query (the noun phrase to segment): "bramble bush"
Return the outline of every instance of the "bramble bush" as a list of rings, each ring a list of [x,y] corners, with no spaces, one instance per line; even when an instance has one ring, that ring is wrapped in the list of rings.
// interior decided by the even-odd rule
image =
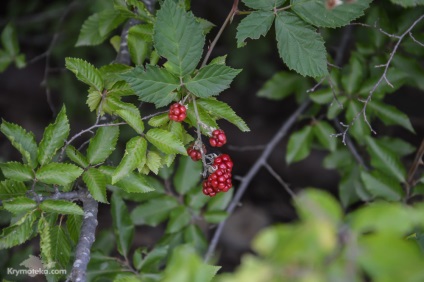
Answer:
[[[416,133],[409,115],[387,101],[387,95],[402,95],[398,90],[423,92],[424,20],[424,1],[420,0],[342,0],[234,0],[226,20],[217,28],[211,22],[192,13],[190,0],[114,0],[107,9],[99,10],[86,19],[82,26],[75,46],[96,46],[108,40],[116,52],[116,59],[107,65],[95,66],[85,58],[65,57],[64,66],[87,88],[86,103],[96,120],[91,126],[73,135],[65,104],[45,129],[41,140],[36,140],[35,135],[12,121],[2,120],[0,130],[23,159],[1,162],[0,213],[7,225],[0,232],[0,250],[11,249],[9,261],[2,261],[1,275],[6,279],[17,279],[4,270],[15,260],[12,252],[35,237],[44,269],[67,269],[67,274],[46,274],[47,281],[170,281],[174,282],[245,281],[424,281],[423,254],[424,206],[421,201],[424,190],[424,177],[419,167],[423,164],[424,142],[418,148],[390,131],[375,132],[374,123],[381,128],[402,128],[411,135]],[[220,96],[243,70],[228,66],[227,55],[214,57],[214,48],[229,25],[237,25],[233,54],[254,40],[275,37],[273,46],[284,64],[258,91],[258,97],[279,101],[293,96],[298,105],[263,149],[257,160],[244,176],[235,178],[232,171],[238,160],[229,153],[217,153],[233,142],[216,121],[224,120],[235,126],[230,130],[251,131],[245,122]],[[262,168],[269,172],[290,195],[298,216],[294,222],[273,225],[260,232],[252,242],[252,253],[243,256],[240,266],[232,273],[218,273],[216,247],[227,219],[237,207],[255,175]],[[340,175],[336,197],[323,189],[306,187],[296,194],[267,161],[283,138],[287,138],[286,164],[304,161],[313,150],[326,151],[323,168],[336,170]],[[4,72],[11,64],[20,69],[31,63],[21,51],[16,27],[11,22],[4,27],[1,35],[0,70]],[[156,226],[166,222],[165,230],[153,248],[135,245],[134,236],[136,226]],[[103,233],[97,232],[99,204],[110,207],[114,237],[114,247]],[[153,104],[157,110],[149,115],[143,110],[146,104]],[[123,153],[117,145],[120,139],[126,145]],[[414,153],[416,158],[409,161],[405,158]],[[52,56],[50,48],[42,57]],[[204,231],[215,228],[211,236]]]

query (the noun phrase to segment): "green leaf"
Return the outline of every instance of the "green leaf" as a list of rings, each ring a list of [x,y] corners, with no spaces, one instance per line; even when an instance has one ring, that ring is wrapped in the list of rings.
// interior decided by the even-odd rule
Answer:
[[[92,87],[97,91],[102,92],[104,87],[104,83],[102,78],[98,69],[91,64],[81,59],[77,58],[71,58],[67,57],[65,60],[65,64],[66,68],[73,72],[76,75],[77,79]]]
[[[142,120],[141,117],[139,109],[134,105],[129,103],[122,103],[119,105],[123,104],[126,106],[116,111],[117,115],[118,115],[130,125],[138,134],[142,134],[144,130],[144,125]]]
[[[38,162],[43,165],[49,162],[54,156],[58,149],[62,147],[67,138],[69,134],[70,128],[68,119],[66,115],[66,108],[63,106],[54,123],[47,126],[44,132],[43,137],[39,145],[38,152]]]
[[[94,165],[105,161],[109,156],[115,149],[116,145],[119,135],[119,126],[105,126],[97,129],[95,136],[91,139],[87,151],[87,158],[90,163]]]
[[[337,142],[336,137],[332,136],[332,135],[336,133],[334,129],[328,122],[323,121],[319,121],[313,124],[313,132],[322,146],[330,151],[335,151],[337,146]]]
[[[156,247],[151,250],[142,260],[140,259],[136,264],[135,260],[136,254],[140,249],[136,250],[135,254],[134,255],[134,266],[139,270],[142,272],[146,273],[150,273],[159,271],[161,262],[166,258],[168,254],[169,246],[163,246],[159,247]],[[141,259],[141,255],[140,253],[140,257]]]
[[[226,61],[227,55],[222,55],[224,56],[220,56],[216,57],[210,61],[209,65],[217,64],[218,65],[226,65]]]
[[[126,258],[127,258],[130,250],[134,234],[134,225],[129,214],[126,206],[124,202],[121,197],[114,193],[111,199],[111,207],[113,223],[113,227],[118,248],[119,253]]]
[[[368,108],[376,112],[376,115],[382,120],[384,124],[389,125],[399,125],[405,128],[411,132],[415,133],[411,123],[408,116],[399,110],[395,107],[378,101],[373,100],[368,103]]]
[[[224,211],[208,211],[204,213],[203,216],[206,222],[214,224],[217,224],[223,221],[228,217],[228,213]]]
[[[180,77],[190,74],[196,67],[201,58],[203,51],[203,47],[205,39],[201,25],[196,20],[191,12],[187,12],[173,1],[168,0],[164,2],[160,9],[157,13],[157,17],[154,28],[154,40],[155,48],[159,54],[167,59],[166,68]]]
[[[221,211],[226,209],[233,197],[234,189],[231,189],[227,191],[229,192],[220,193],[218,194],[209,201],[207,205],[207,211]]]
[[[379,138],[380,143],[384,145],[386,148],[390,148],[390,150],[394,152],[397,155],[401,157],[414,153],[416,150],[415,146],[414,146],[402,139],[398,138],[393,138],[385,136],[380,139]]]
[[[290,69],[294,70],[304,76],[319,77],[324,76],[328,74],[326,54],[326,51],[322,37],[310,26],[305,23],[295,15],[289,12],[280,11],[277,14],[275,22],[277,45],[280,56],[289,68]]]
[[[12,144],[22,155],[26,163],[28,163],[34,169],[37,165],[37,145],[34,136],[32,132],[28,132],[21,127],[15,124],[9,123],[3,120],[0,129],[3,134],[7,137]]]
[[[153,187],[146,177],[140,174],[136,173],[130,173],[113,185],[120,188],[129,193],[145,193],[155,191],[155,187]],[[105,166],[102,166],[98,169],[108,177],[111,178],[114,172],[114,168]]]
[[[120,76],[127,81],[141,101],[153,103],[158,107],[166,106],[174,100],[178,94],[174,92],[180,84],[177,78],[170,73],[165,69],[154,66],[150,66],[148,65],[145,71],[140,65],[131,71],[123,74]]]
[[[3,50],[0,49],[0,72],[2,72],[7,69],[10,64],[12,63],[13,59],[8,53]]]
[[[89,164],[87,158],[74,147],[72,145],[68,145],[66,148],[66,154],[70,160],[71,160],[80,166],[84,168],[88,166]]]
[[[2,233],[0,235],[0,250],[10,248],[21,244],[25,242],[30,238],[33,233],[33,227],[34,223],[38,216],[32,211],[25,215],[14,224],[8,227],[2,229]]]
[[[243,3],[247,6],[253,9],[262,10],[272,10],[277,7],[279,7],[287,0],[242,0]]]
[[[405,182],[405,178],[406,172],[404,167],[397,156],[383,145],[379,141],[372,137],[366,136],[365,138],[367,146],[368,151],[371,156],[371,165],[376,168],[384,172],[388,175],[392,176],[400,182]]]
[[[414,7],[420,5],[424,5],[424,0],[391,0],[392,3],[399,5],[405,8],[408,7]]]
[[[363,144],[364,140],[364,136],[368,136],[370,133],[370,129],[369,127],[363,119],[363,115],[359,114],[359,116],[355,121],[354,123],[349,130],[353,137],[355,137],[357,141],[361,144]],[[358,114],[361,112],[363,104],[359,102],[354,100],[350,100],[347,105],[347,109],[345,115],[346,120],[348,124],[352,122]]]
[[[357,165],[353,165],[352,160],[350,153],[348,153],[345,161],[351,164],[345,169],[339,184],[339,196],[342,206],[345,208],[359,200],[368,201],[372,200],[372,197],[366,189],[361,181],[360,176],[360,169]]]
[[[34,178],[34,174],[30,166],[17,162],[10,162],[6,163],[2,163],[0,164],[0,168],[2,171],[4,176],[12,180],[21,181],[28,181],[33,179]]]
[[[27,212],[36,208],[37,204],[35,201],[26,197],[17,197],[10,200],[6,201],[3,202],[3,207],[10,212],[16,214]]]
[[[166,154],[178,153],[183,155],[187,155],[186,149],[184,147],[183,143],[171,132],[161,129],[154,128],[149,130],[146,134],[147,140],[160,150]]]
[[[132,210],[131,214],[131,218],[135,225],[141,225],[146,224],[152,226],[156,226],[167,218],[171,210],[179,206],[179,204],[176,199],[170,196],[165,195],[148,201],[138,206]]]
[[[169,221],[165,232],[168,233],[174,233],[179,231],[189,224],[191,220],[191,216],[188,210],[185,206],[179,206],[177,207],[171,211],[170,215],[170,219]]]
[[[398,182],[392,178],[382,174],[377,171],[371,172],[373,173],[361,172],[361,178],[364,184],[366,189],[370,192],[372,196],[384,199],[390,201],[399,201],[403,195],[402,188]]]
[[[148,122],[149,125],[153,127],[159,127],[165,125],[168,121],[169,123],[169,118],[168,113],[165,113],[158,115],[151,118]]]
[[[75,244],[78,242],[80,234],[80,231],[82,224],[83,217],[78,215],[67,215],[66,223],[69,234],[71,239],[74,243]]]
[[[189,224],[184,230],[184,240],[185,242],[190,244],[194,247],[195,247],[199,254],[200,253],[205,253],[206,250],[208,246],[208,243],[201,229],[197,225],[193,224]]]
[[[349,61],[349,65],[343,69],[344,73],[342,77],[342,83],[345,90],[348,94],[355,95],[358,90],[360,89],[365,76],[366,76],[366,64],[360,55],[356,53],[352,53]]]
[[[257,93],[257,96],[265,98],[272,100],[281,100],[295,93],[300,94],[305,93],[308,87],[307,82],[305,78],[293,73],[282,71],[283,72],[278,72],[270,79],[265,83]]]
[[[316,222],[323,219],[328,220],[333,224],[339,224],[343,216],[343,212],[338,202],[332,195],[327,192],[321,190],[315,189],[309,189],[302,191],[295,203],[296,209],[299,215],[302,220]]]
[[[372,0],[367,0],[355,1],[351,3],[340,5],[330,10],[325,7],[325,1],[317,0],[291,0],[291,6],[295,13],[305,21],[318,27],[325,27],[334,28],[343,26],[348,24],[352,21],[364,15],[364,11],[368,8]]]
[[[205,125],[210,128],[219,128],[219,127],[216,122],[211,116],[203,107],[198,104],[197,105],[199,121],[200,123]],[[197,123],[197,119],[193,104],[191,101],[188,105],[187,113],[187,117],[193,127],[195,127]],[[211,134],[209,130],[203,127],[201,127],[201,132],[205,135]]]
[[[152,26],[147,24],[143,24],[139,25],[135,25],[129,29],[128,38],[128,47],[132,61],[137,65],[142,65],[151,52],[152,38]]]
[[[110,32],[121,24],[126,18],[125,16],[115,10],[107,10],[91,15],[84,23],[82,27],[77,41],[75,46],[97,45],[103,42],[108,36]]]
[[[95,90],[96,91],[89,91],[89,92],[86,103],[88,106],[91,112],[95,111],[99,105],[102,100],[102,95],[99,91]],[[100,114],[102,114],[102,110],[101,109]]]
[[[3,30],[1,36],[1,41],[4,49],[10,56],[11,57],[15,57],[19,52],[19,47],[16,30],[14,25],[10,23],[6,25],[6,26]]]
[[[121,179],[126,176],[136,168],[137,168],[139,164],[145,156],[147,148],[147,144],[146,140],[142,137],[134,137],[128,141],[126,145],[126,149],[123,157],[120,163],[115,170],[112,176],[112,184],[117,183]]]
[[[324,105],[328,104],[332,102],[334,98],[334,94],[332,89],[330,88],[323,88],[325,89],[320,89],[311,93],[309,96],[311,100],[318,104],[323,105]]]
[[[245,41],[247,38],[258,39],[262,36],[265,36],[269,30],[274,20],[274,13],[271,11],[254,11],[245,17],[240,23],[237,27],[237,32],[236,36],[237,42],[237,46],[240,47],[244,46],[246,43]]]
[[[39,206],[40,209],[45,212],[57,213],[58,214],[80,215],[84,215],[84,213],[81,207],[76,204],[75,203],[64,200],[50,200],[50,199],[42,202]]]
[[[55,184],[59,185],[64,186],[74,181],[82,174],[83,170],[80,168],[72,164],[56,163],[53,162],[46,165],[40,167],[36,172],[36,177],[38,181],[48,184]]]
[[[11,180],[5,180],[0,182],[0,200],[8,200],[11,198],[22,196],[26,196],[25,195],[28,189],[27,188],[23,182],[18,182]]]
[[[214,98],[210,98],[206,99],[198,99],[196,104],[204,109],[210,114],[215,116],[219,118],[222,118],[233,124],[237,126],[241,131],[246,132],[250,131],[249,127],[246,124],[232,109],[229,105],[221,101],[219,101]]]
[[[195,95],[199,97],[204,98],[212,96],[217,95],[229,87],[231,83],[237,74],[241,72],[241,70],[234,69],[224,65],[220,65],[213,64],[204,67],[200,69],[196,76],[185,83],[187,89]]]
[[[157,175],[162,165],[161,160],[161,156],[157,153],[153,151],[148,151],[147,156],[146,164],[149,169],[155,174]]]
[[[82,176],[82,178],[92,196],[96,201],[104,203],[108,203],[106,193],[106,178],[102,172],[95,168],[90,168],[84,172]]]
[[[286,161],[288,164],[302,160],[306,158],[310,153],[313,134],[312,127],[310,126],[306,126],[302,128],[302,129],[291,134],[288,142],[286,156]]]
[[[177,170],[173,179],[173,183],[177,192],[181,195],[184,195],[190,191],[200,181],[200,177],[202,170],[202,165],[200,162],[196,162],[192,161],[189,157],[180,157],[179,164]]]

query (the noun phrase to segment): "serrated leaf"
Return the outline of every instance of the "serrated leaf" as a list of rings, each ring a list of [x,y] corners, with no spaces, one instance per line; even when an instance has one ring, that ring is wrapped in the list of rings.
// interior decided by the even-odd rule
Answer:
[[[157,14],[154,30],[154,42],[155,48],[159,54],[167,59],[166,68],[180,77],[190,74],[196,67],[201,58],[203,51],[203,47],[205,39],[202,28],[191,12],[187,12],[173,1],[168,1],[164,2]]]
[[[44,132],[43,137],[39,145],[38,152],[38,162],[43,165],[49,162],[54,156],[58,149],[62,147],[67,138],[69,134],[70,128],[68,119],[66,115],[66,108],[62,107],[61,111],[59,113],[56,118],[55,122],[47,127]]]
[[[88,95],[86,103],[88,106],[91,112],[96,110],[100,103],[102,99],[102,95],[99,91],[95,90],[96,91],[90,91]],[[104,112],[100,111],[100,115],[101,114]]]
[[[108,203],[106,193],[106,178],[103,173],[98,170],[95,168],[90,168],[84,172],[82,176],[82,178],[92,196],[96,201],[104,203]]]
[[[74,147],[72,145],[68,145],[66,148],[66,154],[70,160],[71,160],[80,166],[84,168],[88,166],[89,164],[87,158]]]
[[[289,68],[304,76],[319,77],[324,76],[328,74],[326,54],[326,51],[322,37],[310,26],[305,23],[292,13],[281,11],[277,13],[275,22],[277,45],[280,56]]]
[[[185,83],[185,85],[190,92],[199,97],[204,98],[212,96],[217,95],[229,87],[235,76],[241,72],[241,70],[234,69],[224,65],[217,65],[215,64],[206,66],[200,69],[196,76]]]
[[[207,99],[201,99],[197,100],[197,104],[204,109],[209,113],[219,118],[222,118],[233,124],[237,126],[241,131],[246,132],[250,131],[249,127],[246,124],[232,109],[229,105],[221,101],[219,101],[213,98]]]
[[[337,146],[337,142],[336,138],[332,136],[332,135],[336,133],[334,129],[328,122],[322,121],[317,121],[313,126],[314,135],[316,136],[319,142],[322,146],[330,151],[335,151]]]
[[[200,124],[203,124],[210,128],[219,128],[219,127],[216,122],[211,116],[203,107],[198,104],[197,105],[199,121]],[[187,117],[193,127],[195,127],[197,123],[197,119],[196,114],[194,108],[193,102],[190,102],[188,106],[187,113]],[[201,128],[201,132],[205,135],[209,134],[210,131],[202,126]]]
[[[19,52],[19,47],[16,30],[14,25],[10,23],[8,23],[4,28],[1,35],[1,40],[4,50],[8,53],[10,57],[15,57]]]
[[[106,160],[109,156],[115,149],[116,145],[119,135],[119,126],[105,126],[97,129],[95,136],[91,139],[87,151],[87,157],[88,161],[92,164],[98,164]]]
[[[202,166],[201,162],[196,162],[192,161],[189,157],[180,157],[179,164],[177,170],[173,179],[173,183],[177,192],[181,195],[184,195],[194,188],[197,183],[199,183],[202,170]]]
[[[179,206],[179,204],[175,198],[165,195],[151,200],[136,207],[131,213],[131,217],[135,225],[139,225],[146,224],[152,226],[156,226],[167,218],[171,210]]]
[[[31,211],[23,216],[21,219],[14,224],[8,227],[2,229],[2,233],[0,235],[0,249],[7,249],[21,244],[27,241],[31,236],[33,232],[33,227],[34,223],[37,218],[36,214]]]
[[[405,128],[411,132],[415,133],[411,123],[408,116],[399,110],[395,107],[378,101],[373,100],[368,103],[368,108],[376,112],[376,115],[382,120],[384,124],[389,125],[399,125]]]
[[[171,211],[170,215],[170,219],[169,221],[165,232],[168,233],[174,233],[179,231],[189,224],[191,220],[191,216],[188,210],[185,206],[179,206],[177,207]]]
[[[275,14],[271,11],[254,11],[248,15],[241,21],[237,27],[237,32],[236,36],[237,42],[237,46],[240,47],[244,46],[246,44],[245,41],[248,38],[254,39],[258,39],[262,36],[265,36],[269,30],[274,20]]]
[[[93,45],[97,45],[103,42],[108,36],[110,32],[121,24],[126,19],[125,15],[120,13],[115,10],[106,10],[101,12],[91,15],[83,24],[77,41],[75,45],[76,47],[81,46]]]
[[[104,83],[102,78],[98,69],[91,64],[81,59],[77,58],[70,58],[68,56],[65,60],[65,64],[66,68],[73,72],[79,80],[92,87],[98,91],[102,92],[104,87]]]
[[[17,197],[7,201],[3,201],[3,208],[12,213],[17,214],[25,212],[27,212],[36,208],[37,204],[34,200],[24,197],[20,196],[22,197]]]
[[[128,257],[134,234],[134,225],[129,214],[125,203],[117,193],[113,193],[111,200],[111,208],[113,228],[117,242],[118,252],[126,258]]]
[[[272,10],[277,7],[279,7],[287,0],[242,0],[243,3],[247,6],[253,9],[264,10]]]
[[[424,5],[424,0],[391,0],[392,3],[399,5],[405,8],[408,7],[414,7],[420,5]]]
[[[134,173],[130,173],[113,185],[122,189],[128,193],[145,193],[155,191],[155,187],[153,187],[146,177],[138,173],[132,172]],[[111,178],[114,172],[114,168],[105,166],[103,166],[98,169],[107,176]]]
[[[374,197],[382,198],[389,201],[399,201],[402,196],[402,188],[398,182],[390,177],[376,171],[369,173],[363,171],[361,174],[361,178],[366,188],[371,194]]]
[[[120,163],[115,170],[112,176],[112,184],[114,184],[138,167],[139,164],[145,156],[147,147],[147,141],[142,137],[134,137],[128,141],[126,145],[126,149],[123,157]]]
[[[142,134],[144,130],[144,124],[141,118],[140,112],[138,108],[134,105],[129,103],[120,103],[120,105],[122,105],[121,109],[117,110],[116,113],[124,120],[128,123],[128,125],[132,127],[138,134]]]
[[[371,157],[371,165],[376,168],[395,178],[400,182],[404,182],[405,180],[406,171],[404,167],[397,156],[393,152],[389,150],[376,139],[368,136],[366,136],[365,139],[367,145],[367,149]]]
[[[305,92],[308,88],[308,84],[305,78],[293,73],[287,72],[277,72],[273,77],[266,82],[257,93],[257,96],[274,100],[282,100],[290,95],[295,93],[300,94]]]
[[[157,175],[161,166],[162,166],[161,157],[159,154],[153,151],[148,151],[147,153],[147,157],[146,164],[150,171]]]
[[[27,188],[23,182],[19,182],[11,180],[5,180],[0,182],[0,200],[7,200],[11,198],[22,196],[26,196],[25,195],[28,189]]]
[[[70,237],[74,243],[75,244],[78,242],[80,234],[80,230],[82,225],[83,217],[78,215],[68,215],[66,221],[67,230],[68,230]]]
[[[30,164],[31,168],[35,168],[37,164],[37,145],[34,136],[32,132],[28,132],[24,129],[18,125],[7,122],[3,120],[0,129],[3,134],[8,138],[11,143],[22,155],[26,163]]]
[[[28,181],[33,179],[34,178],[34,174],[30,166],[17,162],[10,162],[6,163],[2,163],[0,164],[0,168],[6,178],[17,181]]]
[[[40,209],[45,212],[49,212],[53,213],[62,214],[85,215],[81,207],[76,204],[75,203],[64,200],[50,200],[50,199],[42,202],[39,206]]]
[[[368,8],[372,0],[362,0],[340,5],[330,10],[325,7],[325,1],[317,0],[291,0],[291,6],[294,12],[305,21],[318,27],[325,27],[334,28],[343,26],[349,24],[353,20],[358,18],[364,15],[364,11]]]
[[[394,152],[397,155],[401,157],[408,155],[416,151],[416,150],[415,146],[414,146],[402,139],[398,138],[393,138],[385,136],[380,139],[379,138],[379,142],[385,146],[386,148],[390,148],[390,150]]]
[[[48,184],[55,184],[59,185],[64,186],[74,181],[82,174],[83,170],[80,168],[72,164],[56,163],[53,162],[46,165],[40,167],[36,172],[36,177],[38,181]]]
[[[183,155],[187,155],[186,149],[184,147],[183,143],[171,132],[161,129],[154,128],[149,130],[146,134],[147,140],[160,150],[166,154],[178,153]]]
[[[150,66],[148,65],[145,71],[142,67],[135,67],[132,71],[122,74],[121,77],[127,81],[141,101],[153,103],[158,107],[166,106],[176,98],[177,94],[174,92],[180,84],[179,80],[165,69],[154,66]]]
[[[149,125],[153,127],[159,127],[165,125],[168,121],[169,123],[169,118],[168,113],[165,113],[158,115],[151,118],[148,122]]]
[[[286,154],[286,161],[288,164],[302,160],[308,156],[310,152],[312,139],[313,134],[311,126],[306,126],[302,128],[302,129],[291,134],[288,142]]]

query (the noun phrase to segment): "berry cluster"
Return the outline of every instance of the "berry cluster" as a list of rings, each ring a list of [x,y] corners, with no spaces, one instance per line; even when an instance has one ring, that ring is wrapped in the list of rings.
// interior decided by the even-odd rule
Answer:
[[[212,135],[209,140],[211,146],[214,147],[222,147],[227,141],[226,136],[224,131],[220,129],[217,129],[212,132]]]
[[[215,196],[218,192],[227,192],[232,186],[231,176],[231,172],[233,167],[233,163],[230,157],[226,154],[222,154],[215,158],[212,168],[214,170],[209,176],[203,183],[203,193],[211,197]]]
[[[187,153],[193,161],[198,161],[202,159],[202,154],[199,148],[196,144],[191,144],[187,149]],[[206,147],[203,145],[202,144],[203,153],[206,153]]]
[[[183,105],[179,103],[175,103],[170,106],[170,107],[168,115],[170,120],[173,120],[177,122],[182,122],[186,117],[186,107]]]

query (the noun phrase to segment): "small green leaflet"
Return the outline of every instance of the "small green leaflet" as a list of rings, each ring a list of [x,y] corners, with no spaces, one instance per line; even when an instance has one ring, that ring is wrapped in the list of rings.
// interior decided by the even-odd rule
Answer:
[[[162,166],[161,160],[161,156],[157,153],[153,151],[148,151],[147,156],[146,164],[149,169],[155,174],[157,175],[159,171],[159,170]]]
[[[91,64],[81,59],[77,58],[71,58],[67,57],[69,58],[65,58],[65,64],[66,68],[73,72],[79,80],[92,87],[97,91],[102,92],[104,87],[104,83],[102,78],[98,69]]]
[[[381,173],[378,173],[378,171],[375,171],[371,173],[361,172],[361,178],[364,184],[366,189],[373,195],[371,196],[382,198],[389,201],[399,201],[402,196],[402,188],[400,184],[394,179]]]
[[[223,221],[228,217],[228,213],[225,211],[205,211],[207,212],[203,213],[203,216],[206,222],[214,224],[217,224]]]
[[[156,190],[149,183],[145,176],[134,172],[129,173],[123,178],[113,185],[129,193],[145,193],[150,192]],[[98,169],[107,176],[105,177],[111,178],[114,171],[113,167],[106,166],[102,166]],[[107,179],[107,182],[111,182],[111,179]]]
[[[147,140],[160,150],[166,154],[178,153],[183,155],[187,155],[186,149],[181,141],[173,133],[162,129],[154,128],[149,130],[146,134]]]
[[[305,159],[309,154],[311,149],[311,145],[313,134],[311,126],[305,126],[304,128],[291,134],[288,142],[286,154],[286,162],[289,164],[293,162],[299,161]]]
[[[400,111],[395,107],[381,102],[372,100],[368,105],[369,109],[375,111],[378,117],[382,120],[384,124],[389,125],[399,125],[405,128],[414,134],[415,132],[407,115]]]
[[[179,80],[165,69],[154,66],[147,66],[146,70],[139,66],[133,69],[132,71],[122,74],[121,77],[127,81],[141,101],[154,103],[158,107],[166,106],[174,100],[177,95],[174,91],[178,88],[180,84]]]
[[[0,182],[0,200],[8,200],[8,199],[20,196],[25,196],[28,189],[27,188],[23,182],[19,182],[11,180],[5,180]]]
[[[83,170],[80,168],[72,164],[56,163],[52,162],[39,168],[36,173],[36,177],[38,181],[48,184],[55,184],[59,185],[64,186],[74,181],[82,174]]]
[[[27,165],[17,162],[9,162],[7,163],[2,163],[0,164],[0,168],[2,171],[4,176],[12,180],[19,181],[28,181],[33,179],[34,178],[32,168],[28,165]]]
[[[105,161],[114,150],[119,136],[119,126],[104,126],[97,129],[95,136],[91,139],[87,151],[87,158],[90,163],[94,165]]]
[[[72,145],[68,145],[65,150],[66,154],[70,160],[74,162],[80,166],[84,168],[88,166],[89,164],[87,158],[74,147]]]
[[[414,7],[420,5],[424,5],[424,0],[391,0],[392,3],[397,4],[404,7]]]
[[[201,25],[196,20],[192,13],[186,11],[172,0],[165,0],[161,8],[157,13],[157,17],[154,28],[154,40],[155,48],[159,54],[168,60],[165,66],[167,69],[180,77],[183,77],[192,72],[196,67],[201,58],[205,39]]]
[[[280,56],[289,68],[299,73],[304,76],[321,77],[328,74],[326,54],[327,55],[323,39],[320,34],[315,31],[312,27],[308,25],[292,13],[281,11],[277,13],[275,22],[277,45]]]
[[[251,130],[249,128],[246,124],[232,109],[229,105],[224,102],[216,100],[215,98],[210,98],[206,99],[198,99],[196,103],[200,106],[210,114],[219,118],[222,118],[235,125],[243,132],[247,132]]]
[[[169,118],[168,113],[162,113],[164,114],[160,114],[153,117],[148,121],[148,124],[153,127],[159,127],[164,125],[169,122]]]
[[[61,214],[85,215],[81,207],[76,204],[75,203],[64,200],[50,200],[50,199],[42,202],[39,207],[42,211],[60,214]]]
[[[189,224],[191,220],[191,215],[186,206],[179,206],[172,210],[170,214],[170,218],[165,231],[167,233],[174,233],[179,231]]]
[[[145,156],[147,147],[147,141],[142,137],[137,136],[129,140],[126,145],[126,149],[123,157],[120,163],[117,167],[112,176],[112,184],[114,184],[134,170],[139,164]]]
[[[113,228],[116,240],[119,253],[126,258],[128,258],[128,254],[130,250],[133,239],[134,233],[134,225],[128,212],[127,207],[125,203],[122,199],[117,193],[113,193],[111,200],[111,207]]]
[[[106,194],[106,190],[107,180],[104,174],[97,169],[91,167],[83,173],[82,178],[92,196],[96,201],[104,203],[108,203]]]
[[[332,136],[332,135],[336,133],[334,129],[328,122],[323,121],[319,121],[314,124],[313,125],[313,130],[314,134],[322,146],[332,152],[336,151],[337,143],[336,138]]]
[[[70,128],[68,119],[66,115],[66,108],[63,106],[57,117],[55,122],[47,127],[44,132],[43,137],[39,145],[38,152],[38,160],[41,166],[51,161],[58,149],[62,147],[67,138],[69,134]]]
[[[133,128],[138,134],[142,134],[144,130],[144,125],[142,120],[141,117],[139,109],[134,105],[133,104],[121,102],[120,104],[119,102],[120,109],[116,110],[117,115],[119,115],[123,120],[127,122],[127,124]]]
[[[14,224],[8,227],[2,229],[2,233],[0,235],[0,250],[10,248],[21,244],[25,242],[30,238],[33,233],[33,227],[34,223],[37,218],[37,214],[31,211],[25,215]]]
[[[281,6],[287,0],[242,0],[243,3],[247,6],[253,9],[262,10],[273,10],[273,9]]]
[[[227,89],[236,75],[242,71],[240,70],[234,69],[224,65],[209,65],[200,69],[196,76],[184,83],[188,90],[198,97],[204,98],[216,95]]]
[[[3,201],[3,208],[12,213],[17,214],[30,211],[31,210],[37,207],[37,203],[33,200],[26,197],[17,197],[7,201]]]
[[[237,42],[237,47],[242,47],[246,44],[245,40],[248,38],[254,39],[258,39],[262,36],[265,36],[269,30],[274,20],[275,16],[272,11],[255,11],[245,17],[240,23],[237,28],[237,32],[236,36]]]
[[[24,129],[18,125],[11,123],[2,120],[2,123],[0,127],[0,131],[7,137],[12,144],[22,155],[25,162],[29,164],[33,168],[35,168],[37,164],[37,150],[38,150],[34,135],[32,132],[28,132]]]
[[[319,0],[291,0],[291,6],[294,12],[305,21],[318,27],[325,27],[334,28],[343,26],[349,24],[353,20],[358,18],[364,15],[364,11],[368,8],[372,0],[363,0],[353,1],[352,3],[340,5],[330,10],[325,7],[325,1]]]

